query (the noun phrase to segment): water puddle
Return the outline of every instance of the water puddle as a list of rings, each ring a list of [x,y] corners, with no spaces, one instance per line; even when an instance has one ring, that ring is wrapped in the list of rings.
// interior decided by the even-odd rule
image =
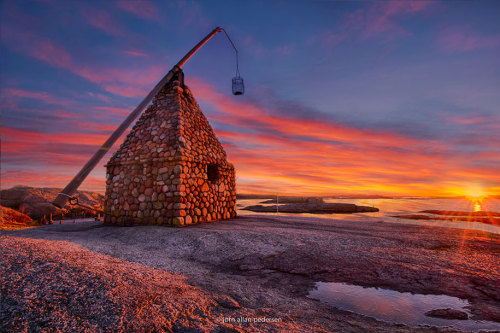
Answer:
[[[478,330],[482,329],[495,330],[500,330],[500,323],[486,321],[464,320],[450,320],[425,316],[425,312],[435,309],[451,308],[471,314],[465,307],[469,305],[468,301],[444,295],[427,295],[397,292],[392,290],[371,287],[367,288],[343,283],[333,283],[317,282],[315,288],[309,293],[308,297],[319,300],[340,309],[354,312],[388,322],[401,323],[414,327],[419,325],[448,326],[464,330]]]

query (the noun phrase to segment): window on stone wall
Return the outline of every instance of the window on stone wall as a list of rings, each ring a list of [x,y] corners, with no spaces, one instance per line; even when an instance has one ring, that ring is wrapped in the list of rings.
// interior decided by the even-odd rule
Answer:
[[[219,165],[217,164],[209,164],[207,167],[207,176],[209,181],[216,181],[218,180],[220,176],[219,171]]]

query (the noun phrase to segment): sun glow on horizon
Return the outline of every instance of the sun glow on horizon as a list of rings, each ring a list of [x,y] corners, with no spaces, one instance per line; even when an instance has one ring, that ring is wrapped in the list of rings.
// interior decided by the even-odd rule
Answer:
[[[477,212],[483,211],[483,202],[487,197],[487,192],[484,187],[479,184],[475,183],[469,183],[462,189],[464,194],[470,202],[472,211]]]
[[[484,188],[480,185],[476,183],[472,184],[469,184],[464,187],[464,193],[467,197],[476,201],[478,201],[486,195]]]

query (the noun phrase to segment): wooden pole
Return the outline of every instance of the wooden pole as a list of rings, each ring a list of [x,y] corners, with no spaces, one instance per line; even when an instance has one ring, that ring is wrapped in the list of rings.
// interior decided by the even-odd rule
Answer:
[[[276,198],[276,214],[279,214],[279,200],[278,193],[277,191]]]
[[[55,199],[52,204],[59,208],[63,208],[69,200],[68,196],[72,196],[91,171],[94,169],[97,164],[130,125],[140,114],[143,110],[164,86],[179,72],[181,67],[210,39],[216,34],[222,30],[219,26],[204,38],[181,59],[156,85],[150,92],[134,110],[114,132],[83,167],[79,172]]]

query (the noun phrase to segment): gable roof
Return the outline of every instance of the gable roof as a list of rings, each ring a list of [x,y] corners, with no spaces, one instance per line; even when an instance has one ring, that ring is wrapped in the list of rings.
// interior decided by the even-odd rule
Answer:
[[[207,164],[216,163],[222,165],[227,164],[226,153],[217,138],[212,128],[189,89],[185,86],[181,87],[179,81],[175,80],[166,84],[155,97],[152,103],[138,120],[120,147],[111,158],[108,164],[118,164],[141,163],[152,161],[189,161]]]

